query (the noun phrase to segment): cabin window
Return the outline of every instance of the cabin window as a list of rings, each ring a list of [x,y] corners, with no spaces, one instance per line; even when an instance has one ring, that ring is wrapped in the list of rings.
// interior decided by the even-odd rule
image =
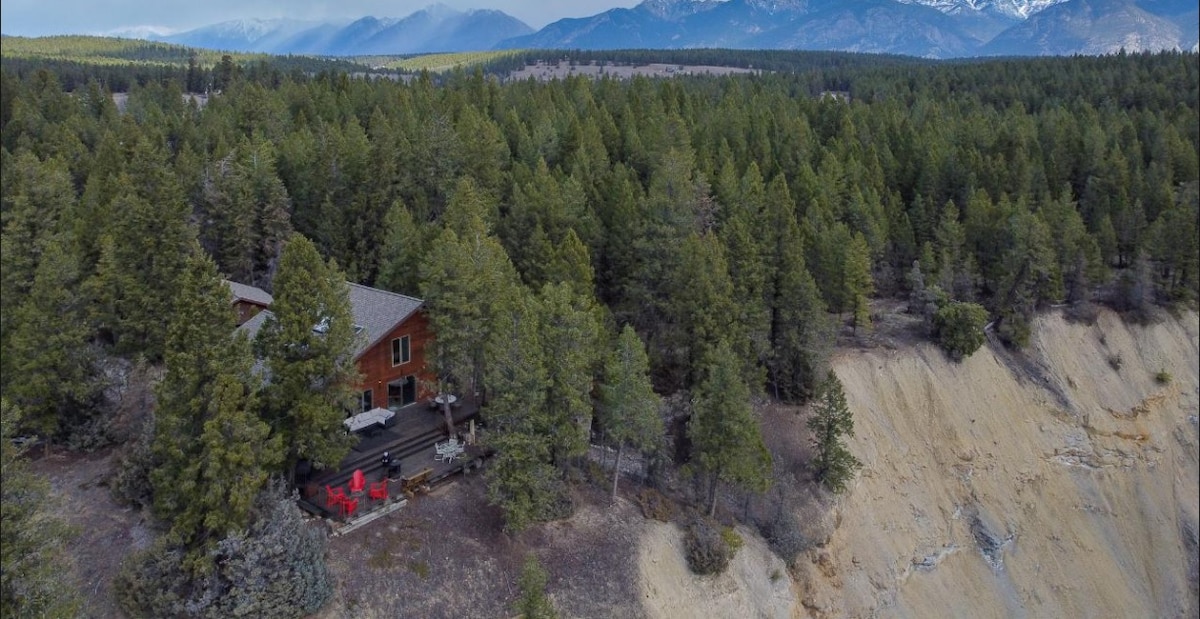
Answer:
[[[391,410],[396,410],[404,406],[414,403],[417,395],[416,380],[416,376],[410,375],[398,380],[392,381],[388,383],[388,408]]]
[[[374,408],[373,403],[373,390],[367,389],[361,393],[361,410],[364,412],[372,410]]]
[[[411,360],[410,337],[406,335],[392,340],[392,365],[394,366],[409,362]]]

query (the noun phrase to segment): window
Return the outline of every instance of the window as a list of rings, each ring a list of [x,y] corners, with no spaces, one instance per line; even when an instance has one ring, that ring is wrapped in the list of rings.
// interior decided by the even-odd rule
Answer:
[[[409,362],[411,360],[410,341],[410,337],[406,335],[392,340],[392,365],[394,366]]]
[[[389,382],[388,385],[388,408],[393,411],[415,402],[417,393],[415,376],[411,375],[398,380]]]
[[[361,397],[361,410],[365,412],[373,409],[373,390],[369,389],[362,392]]]

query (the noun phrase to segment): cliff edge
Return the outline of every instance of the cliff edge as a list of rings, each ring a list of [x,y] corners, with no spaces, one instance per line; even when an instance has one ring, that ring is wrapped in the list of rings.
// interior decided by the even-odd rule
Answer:
[[[1107,311],[1093,325],[1071,324],[1058,314],[1039,317],[1029,349],[1018,357],[990,344],[959,365],[950,361],[935,347],[842,352],[834,363],[855,416],[856,435],[850,448],[865,465],[837,509],[840,523],[829,544],[798,569],[803,613],[811,617],[901,616],[1044,617],[1055,616],[1195,617],[1197,613],[1198,448],[1197,411],[1200,376],[1200,322],[1193,311],[1150,326],[1129,325]]]

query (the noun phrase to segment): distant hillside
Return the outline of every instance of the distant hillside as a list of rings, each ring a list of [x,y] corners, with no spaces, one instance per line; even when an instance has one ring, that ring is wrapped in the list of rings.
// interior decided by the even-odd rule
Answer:
[[[151,38],[200,48],[280,54],[307,54],[337,56],[349,56],[379,54],[407,54],[454,51],[481,51],[490,49],[503,40],[531,33],[533,28],[502,12],[489,10],[458,11],[442,5],[433,5],[402,18],[380,18],[368,16],[349,23],[321,23],[290,20],[244,20],[225,22],[171,35]]]
[[[108,37],[76,36],[42,37],[34,38],[3,36],[0,45],[0,62],[6,70],[22,76],[45,68],[54,72],[61,85],[68,90],[79,88],[92,80],[97,80],[114,92],[125,92],[134,85],[171,79],[188,79],[192,92],[202,92],[206,87],[207,74],[228,54],[235,65],[252,70],[261,68],[282,73],[295,71],[314,73],[323,71],[366,72],[370,67],[346,60],[300,56],[278,56],[197,49],[174,44]],[[190,69],[193,63],[198,71],[195,76]]]
[[[84,36],[64,36],[29,38],[25,37],[3,36],[0,52],[5,58],[23,58],[53,60],[66,60],[90,64],[106,65],[111,64],[150,64],[186,67],[190,58],[194,56],[201,65],[215,65],[222,56],[217,52],[190,49],[181,45],[132,39]],[[239,55],[238,62],[266,58],[260,55]]]

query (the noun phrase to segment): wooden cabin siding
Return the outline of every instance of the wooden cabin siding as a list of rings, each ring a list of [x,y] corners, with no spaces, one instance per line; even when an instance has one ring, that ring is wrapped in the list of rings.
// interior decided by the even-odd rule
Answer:
[[[426,347],[434,339],[425,310],[420,310],[389,331],[386,336],[362,353],[358,359],[358,368],[362,376],[361,391],[372,390],[373,407],[387,407],[388,383],[414,374],[417,379],[417,402],[428,401],[433,395],[435,377],[427,366]],[[392,366],[392,341],[409,335],[410,358],[408,362]]]
[[[241,299],[234,300],[234,306],[237,317],[237,325],[242,325],[267,307],[265,306]]]

